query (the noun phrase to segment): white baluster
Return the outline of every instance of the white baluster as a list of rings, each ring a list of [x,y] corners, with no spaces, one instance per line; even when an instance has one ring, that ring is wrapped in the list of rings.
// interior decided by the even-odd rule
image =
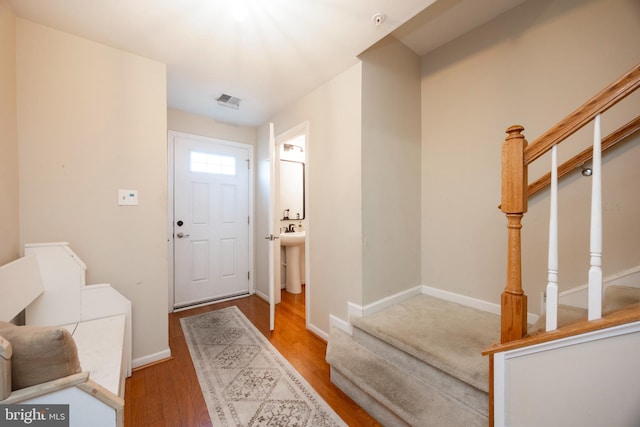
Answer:
[[[588,287],[588,320],[601,319],[602,307],[602,209],[601,168],[601,146],[600,123],[600,115],[596,115],[594,123],[594,136],[592,170],[593,168],[592,182],[591,218],[590,241],[590,263]]]
[[[548,282],[546,290],[546,330],[551,331],[557,329],[558,291],[558,206],[557,183],[558,178],[557,171],[557,146],[553,145],[551,155],[552,159],[550,184],[551,188],[550,197],[549,245],[548,252]]]

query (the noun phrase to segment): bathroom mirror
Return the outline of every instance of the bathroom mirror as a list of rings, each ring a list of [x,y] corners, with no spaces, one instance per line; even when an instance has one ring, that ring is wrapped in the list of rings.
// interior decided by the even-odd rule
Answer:
[[[301,162],[285,160],[280,160],[280,205],[281,219],[285,220],[289,219],[294,220],[305,218],[305,199],[304,195],[305,165]]]

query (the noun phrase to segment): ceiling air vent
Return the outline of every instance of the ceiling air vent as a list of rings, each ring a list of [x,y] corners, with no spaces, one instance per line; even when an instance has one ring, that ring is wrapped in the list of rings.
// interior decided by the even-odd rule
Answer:
[[[241,100],[240,98],[235,97],[225,94],[221,94],[217,99],[217,101],[219,105],[235,109],[239,109],[239,107]]]

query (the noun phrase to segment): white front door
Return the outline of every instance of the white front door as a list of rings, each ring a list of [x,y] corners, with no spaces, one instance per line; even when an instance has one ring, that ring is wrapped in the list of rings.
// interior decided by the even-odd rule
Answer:
[[[249,168],[250,154],[247,146],[208,138],[176,134],[174,138],[174,210],[173,214],[174,260],[174,309],[222,298],[249,293],[250,280],[249,249]]]

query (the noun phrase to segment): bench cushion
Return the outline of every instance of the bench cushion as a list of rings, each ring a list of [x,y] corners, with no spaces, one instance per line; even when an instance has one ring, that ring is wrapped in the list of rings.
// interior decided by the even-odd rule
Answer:
[[[0,335],[10,342],[13,354],[11,360],[12,389],[15,390],[42,383],[73,374],[81,372],[81,367],[78,357],[76,345],[69,331],[61,327],[18,326],[5,322],[0,322]]]

